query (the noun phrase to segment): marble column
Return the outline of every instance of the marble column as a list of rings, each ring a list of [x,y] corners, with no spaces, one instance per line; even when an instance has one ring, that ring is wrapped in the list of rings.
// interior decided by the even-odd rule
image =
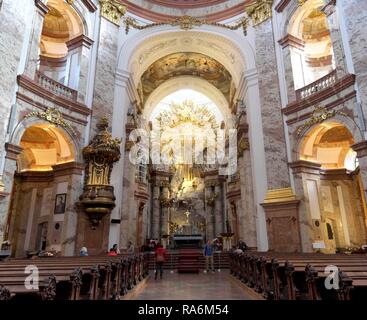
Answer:
[[[214,218],[215,208],[214,210],[215,203],[214,194],[210,186],[209,186],[205,188],[206,212],[206,240],[212,240],[214,237]]]
[[[367,1],[351,0],[337,0],[336,5],[343,37],[344,47],[348,49],[344,51],[348,54],[347,60],[348,68],[348,72],[356,74],[356,81],[358,89],[358,96],[364,115],[365,123],[367,120],[367,79],[366,56],[366,49],[367,35],[365,31],[367,28]]]
[[[153,240],[154,239],[159,239],[160,233],[160,188],[158,184],[154,184],[153,189],[153,196],[152,215],[151,232]]]
[[[255,208],[254,199],[252,178],[251,159],[250,150],[244,150],[243,155],[239,159],[239,179],[241,194],[241,199],[238,206],[239,227],[240,233],[240,238],[250,247],[255,248],[257,247],[256,238],[257,238],[256,231]]]
[[[3,191],[3,184],[2,179],[5,163],[5,144],[9,132],[7,132],[12,106],[15,102],[15,97],[17,85],[17,75],[23,73],[27,58],[28,48],[30,40],[32,28],[31,27],[33,18],[36,13],[36,6],[46,14],[47,8],[40,0],[36,1],[15,1],[7,0],[2,3],[0,14],[0,72],[1,76],[0,95],[0,164],[0,191]],[[5,192],[10,192],[10,189],[5,189]],[[7,201],[6,198],[1,201]]]
[[[367,198],[367,141],[363,141],[352,146],[352,148],[356,153],[357,151],[357,156],[359,163],[361,181],[362,181],[364,192],[364,196],[366,200]]]
[[[85,104],[86,102],[86,97],[90,62],[91,48],[93,44],[93,40],[84,35],[81,35],[71,40],[66,43],[68,50],[68,81],[67,85],[71,88],[78,91],[78,102]]]
[[[130,144],[125,143],[125,151],[123,160],[124,170],[123,168],[122,189],[122,193],[115,197],[120,200],[118,206],[121,212],[120,230],[119,242],[121,247],[126,246],[131,237],[130,236],[131,222],[133,213],[135,209],[135,201],[134,197],[135,183],[135,166],[130,162],[129,157]],[[118,212],[116,212],[116,217],[118,220]]]
[[[3,180],[4,184],[5,192],[1,192],[0,197],[0,244],[4,238],[4,233],[6,233],[7,223],[9,212],[9,208],[12,189],[13,188],[14,174],[16,172],[17,166],[16,159],[17,161],[17,156],[21,153],[23,149],[19,146],[10,144],[6,144],[5,149],[6,154],[5,161],[3,176]]]
[[[68,176],[66,171],[63,175],[66,175],[68,180],[68,202],[63,223],[62,248],[62,254],[66,256],[78,255],[80,248],[76,247],[77,237],[77,225],[78,215],[76,214],[74,205],[79,201],[79,197],[82,192],[83,186],[83,181],[82,176],[84,168],[84,165],[80,163],[69,163],[71,164],[61,165],[61,170],[64,166],[64,170],[69,167],[69,171],[73,173]],[[55,178],[58,174],[57,166],[55,166],[54,168]]]
[[[215,187],[215,192],[217,196],[215,200],[215,206],[214,213],[215,211],[214,217],[215,215],[214,232],[214,237],[219,237],[220,233],[224,232],[223,225],[223,205],[222,207],[223,201],[223,183],[221,180]]]
[[[169,199],[170,195],[169,194],[169,189],[168,187],[165,183],[162,190],[161,199],[161,238],[169,233],[168,229],[169,209],[170,205],[169,203]]]
[[[328,4],[322,9],[327,16],[329,28],[330,36],[332,44],[336,70],[338,79],[339,78],[343,77],[346,73],[347,68],[346,67],[345,54],[343,46],[343,42],[340,28],[339,15],[335,5],[333,3],[334,1],[327,0]]]
[[[298,208],[299,228],[300,235],[301,241],[302,252],[313,252],[313,244],[315,237],[314,227],[313,225],[312,218],[308,211],[306,203],[306,199],[309,199],[308,192],[309,191],[304,189],[303,173],[319,173],[320,164],[313,164],[306,161],[296,161],[291,164],[293,174],[294,182],[294,192],[298,200],[300,200]]]
[[[33,18],[31,35],[29,41],[28,49],[27,58],[25,66],[24,75],[28,76],[29,78],[34,79],[37,66],[39,58],[40,46],[41,37],[43,26],[45,14],[49,11],[48,7],[40,0],[35,0],[36,12]]]
[[[92,105],[93,112],[93,116],[91,120],[90,138],[95,135],[96,125],[98,121],[101,117],[106,116],[111,121],[113,117],[114,94],[115,86],[116,69],[118,52],[118,42],[119,26],[108,20],[102,17],[100,23],[100,30],[98,42],[98,47],[95,78],[93,106]]]

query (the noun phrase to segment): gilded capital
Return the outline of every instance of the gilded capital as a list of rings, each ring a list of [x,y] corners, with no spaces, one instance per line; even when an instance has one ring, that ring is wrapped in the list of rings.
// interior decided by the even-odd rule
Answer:
[[[253,25],[254,26],[260,24],[268,19],[272,16],[272,8],[273,0],[255,0],[254,2],[249,4],[245,6],[245,10],[248,16],[252,19]]]
[[[122,15],[123,17],[126,13],[126,7],[119,2],[115,0],[100,0],[101,8],[101,16],[105,18],[111,22],[119,26],[120,26],[120,22]]]

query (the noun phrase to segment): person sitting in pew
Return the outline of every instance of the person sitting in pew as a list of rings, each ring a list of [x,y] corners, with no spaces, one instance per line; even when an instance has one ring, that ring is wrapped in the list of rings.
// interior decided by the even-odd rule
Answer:
[[[80,251],[80,256],[88,256],[88,252],[86,247],[82,247]]]
[[[109,250],[108,255],[109,256],[116,256],[120,253],[118,248],[117,245],[118,244],[114,244],[112,248]]]

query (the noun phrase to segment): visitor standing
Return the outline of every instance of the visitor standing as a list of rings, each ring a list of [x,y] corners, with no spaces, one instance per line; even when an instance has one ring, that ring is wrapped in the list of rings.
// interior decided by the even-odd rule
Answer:
[[[130,242],[129,240],[127,248],[127,253],[129,256],[133,256],[135,252],[135,249],[133,244],[131,240]]]
[[[215,272],[214,269],[213,253],[214,253],[213,247],[209,239],[208,241],[204,248],[204,254],[206,265],[206,272],[209,272],[209,264],[212,271],[213,272]]]
[[[160,279],[162,279],[163,273],[163,266],[165,261],[166,251],[163,247],[162,245],[158,245],[157,249],[155,251],[155,256],[156,268],[155,279],[157,279],[158,273],[159,271],[160,275]]]

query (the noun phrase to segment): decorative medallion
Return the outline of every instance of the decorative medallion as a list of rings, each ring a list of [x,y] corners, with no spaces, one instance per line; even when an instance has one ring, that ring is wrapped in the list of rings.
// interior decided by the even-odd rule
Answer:
[[[25,116],[25,119],[33,117],[36,117],[47,121],[53,124],[55,124],[69,130],[72,134],[76,136],[76,134],[74,130],[70,124],[63,118],[61,113],[55,108],[49,108],[45,111],[35,111],[31,112]]]

